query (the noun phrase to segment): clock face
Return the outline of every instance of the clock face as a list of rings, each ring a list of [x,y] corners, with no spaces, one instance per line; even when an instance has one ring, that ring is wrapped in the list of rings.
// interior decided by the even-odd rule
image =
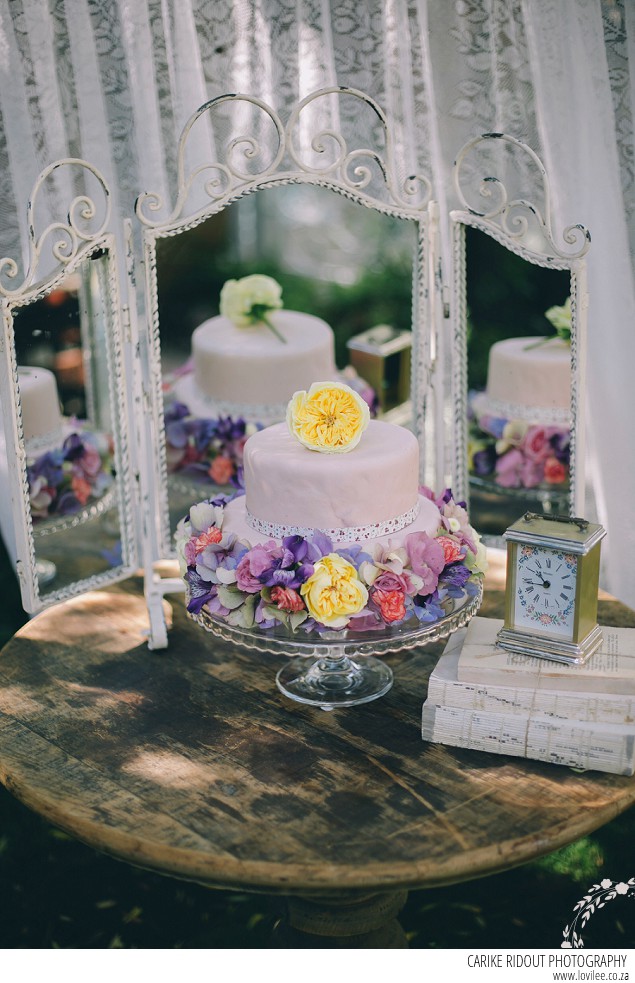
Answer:
[[[573,636],[577,571],[577,556],[557,549],[539,546],[519,545],[517,553],[514,607],[514,620],[516,628],[571,638]]]

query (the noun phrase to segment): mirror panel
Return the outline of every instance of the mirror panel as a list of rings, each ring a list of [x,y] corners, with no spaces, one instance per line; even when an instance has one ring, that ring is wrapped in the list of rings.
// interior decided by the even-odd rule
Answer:
[[[182,418],[166,417],[174,372],[180,375],[193,348],[192,335],[195,328],[216,315],[221,285],[228,279],[256,273],[272,274],[282,284],[284,311],[320,317],[336,331],[337,367],[342,371],[352,362],[372,375],[383,412],[395,412],[404,423],[406,396],[413,397],[408,418],[420,442],[422,478],[439,465],[439,451],[423,438],[430,407],[436,420],[443,407],[433,385],[438,347],[429,334],[438,331],[430,316],[431,292],[427,287],[439,266],[427,232],[433,203],[431,182],[420,170],[397,127],[393,133],[381,107],[360,90],[332,85],[309,94],[282,119],[275,109],[254,96],[226,93],[202,105],[185,124],[177,148],[177,187],[143,192],[136,201],[136,215],[142,227],[145,261],[145,307],[148,319],[148,381],[152,393],[153,443],[159,457],[154,481],[159,515],[159,557],[173,554],[172,529],[192,500],[191,489],[176,508],[174,466],[185,445],[196,447],[200,434],[183,435]],[[190,241],[223,242],[225,247],[208,261],[199,285],[198,311],[191,292],[174,306],[176,333],[169,326],[169,280],[190,279],[193,267],[204,261],[203,253],[185,247]],[[395,248],[402,257],[404,236],[409,242],[404,269],[392,282],[387,275]],[[365,277],[364,290],[374,289],[374,303],[366,303],[358,286]],[[219,416],[237,408],[226,394]],[[271,423],[276,416],[256,417],[256,423]],[[231,441],[241,441],[243,434],[229,434]],[[176,343],[174,361],[168,344]],[[383,295],[376,290],[383,276]],[[202,361],[195,357],[195,373]]]
[[[173,552],[173,533],[179,520],[194,502],[221,493],[232,493],[238,481],[244,442],[253,430],[283,420],[286,405],[293,392],[323,378],[339,378],[360,391],[377,416],[412,425],[410,398],[413,256],[416,252],[417,223],[373,210],[326,189],[304,183],[263,189],[242,198],[190,231],[156,240],[156,266],[158,328],[164,416],[162,433],[165,472],[160,484],[168,489],[163,551]],[[266,394],[261,386],[256,397],[238,363],[227,362],[219,375],[207,361],[205,346],[209,345],[217,360],[225,356],[213,336],[218,330],[219,296],[225,281],[256,273],[272,276],[282,289],[281,326],[308,315],[326,324],[311,323],[315,346],[325,331],[324,345],[295,367],[299,375],[283,379],[282,368],[291,352],[273,336],[263,339],[261,372],[267,375]],[[252,329],[246,328],[239,339],[245,351],[254,341]]]
[[[474,523],[490,545],[503,546],[502,533],[526,511],[584,515],[585,499],[583,381],[585,376],[587,295],[585,257],[591,242],[588,230],[580,224],[554,230],[549,185],[544,166],[531,148],[505,133],[487,133],[468,142],[457,155],[453,175],[456,195],[462,207],[450,213],[453,235],[451,387],[451,403],[456,457],[452,465],[452,486],[469,504]]]
[[[476,228],[465,228],[466,252],[468,430],[467,456],[471,515],[476,528],[492,543],[502,544],[501,537],[506,528],[526,511],[561,514],[570,512],[571,346],[557,334],[556,325],[564,336],[570,332],[570,315],[566,309],[571,288],[569,271],[548,269],[531,264]]]
[[[127,397],[123,374],[123,350],[117,297],[114,240],[106,235],[94,249],[64,271],[49,289],[34,289],[4,305],[4,330],[9,344],[4,368],[3,417],[10,425],[5,428],[1,483],[4,490],[1,513],[3,537],[20,576],[25,610],[32,611],[92,587],[104,585],[129,575],[136,566],[132,527],[130,446],[124,408]]]

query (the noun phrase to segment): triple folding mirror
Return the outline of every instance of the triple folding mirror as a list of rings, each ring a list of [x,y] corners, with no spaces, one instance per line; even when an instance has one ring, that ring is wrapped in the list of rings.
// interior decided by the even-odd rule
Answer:
[[[579,511],[583,485],[583,420],[578,404],[584,365],[584,259],[589,237],[581,227],[566,230],[563,250],[554,242],[544,169],[531,150],[508,136],[486,134],[462,148],[454,169],[457,208],[450,214],[452,258],[442,269],[439,214],[429,179],[401,172],[392,135],[380,107],[356,90],[327,89],[311,94],[284,121],[260,99],[233,95],[211,100],[191,116],[177,146],[177,184],[171,197],[147,190],[137,199],[126,278],[104,178],[83,161],[59,161],[41,175],[28,208],[28,228],[33,230],[36,193],[58,167],[82,173],[81,185],[64,221],[55,221],[31,239],[28,272],[21,277],[13,260],[0,261],[0,288],[4,343],[0,364],[5,445],[0,450],[0,520],[3,538],[20,577],[24,607],[28,611],[127,576],[142,562],[147,575],[157,561],[173,556],[175,524],[193,503],[240,486],[242,446],[252,431],[280,420],[293,391],[321,378],[290,380],[290,392],[275,389],[246,334],[238,354],[223,352],[215,333],[224,283],[257,273],[272,277],[281,288],[284,316],[314,319],[316,344],[313,371],[343,379],[363,393],[375,413],[414,429],[421,447],[421,481],[438,491],[451,484],[455,499],[469,499],[472,523],[493,542],[527,506],[539,511]],[[357,137],[353,147],[336,124],[343,99],[353,103]],[[135,279],[140,345],[134,343],[123,303]],[[159,576],[146,583],[146,596],[175,589],[176,582]],[[540,179],[535,184],[511,152],[526,156]],[[151,625],[151,646],[162,646],[160,629]],[[469,196],[490,195],[487,210]],[[509,176],[523,184],[528,194],[509,187]],[[143,277],[136,253],[143,253]]]

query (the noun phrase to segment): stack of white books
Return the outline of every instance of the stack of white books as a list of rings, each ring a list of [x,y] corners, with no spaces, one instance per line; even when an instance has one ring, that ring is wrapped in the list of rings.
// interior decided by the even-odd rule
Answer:
[[[422,739],[466,748],[540,760],[577,768],[631,776],[635,770],[635,628],[603,628],[603,646],[581,667],[512,653],[496,646],[496,636],[503,624],[500,620],[475,617],[466,628],[453,633],[431,677],[422,713]]]

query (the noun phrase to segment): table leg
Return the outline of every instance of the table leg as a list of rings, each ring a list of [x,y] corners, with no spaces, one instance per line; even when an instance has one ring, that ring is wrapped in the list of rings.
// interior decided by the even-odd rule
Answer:
[[[276,928],[273,946],[279,948],[407,948],[406,936],[396,917],[407,900],[407,891],[366,894],[352,893],[303,897],[292,897],[287,900],[287,915]]]

